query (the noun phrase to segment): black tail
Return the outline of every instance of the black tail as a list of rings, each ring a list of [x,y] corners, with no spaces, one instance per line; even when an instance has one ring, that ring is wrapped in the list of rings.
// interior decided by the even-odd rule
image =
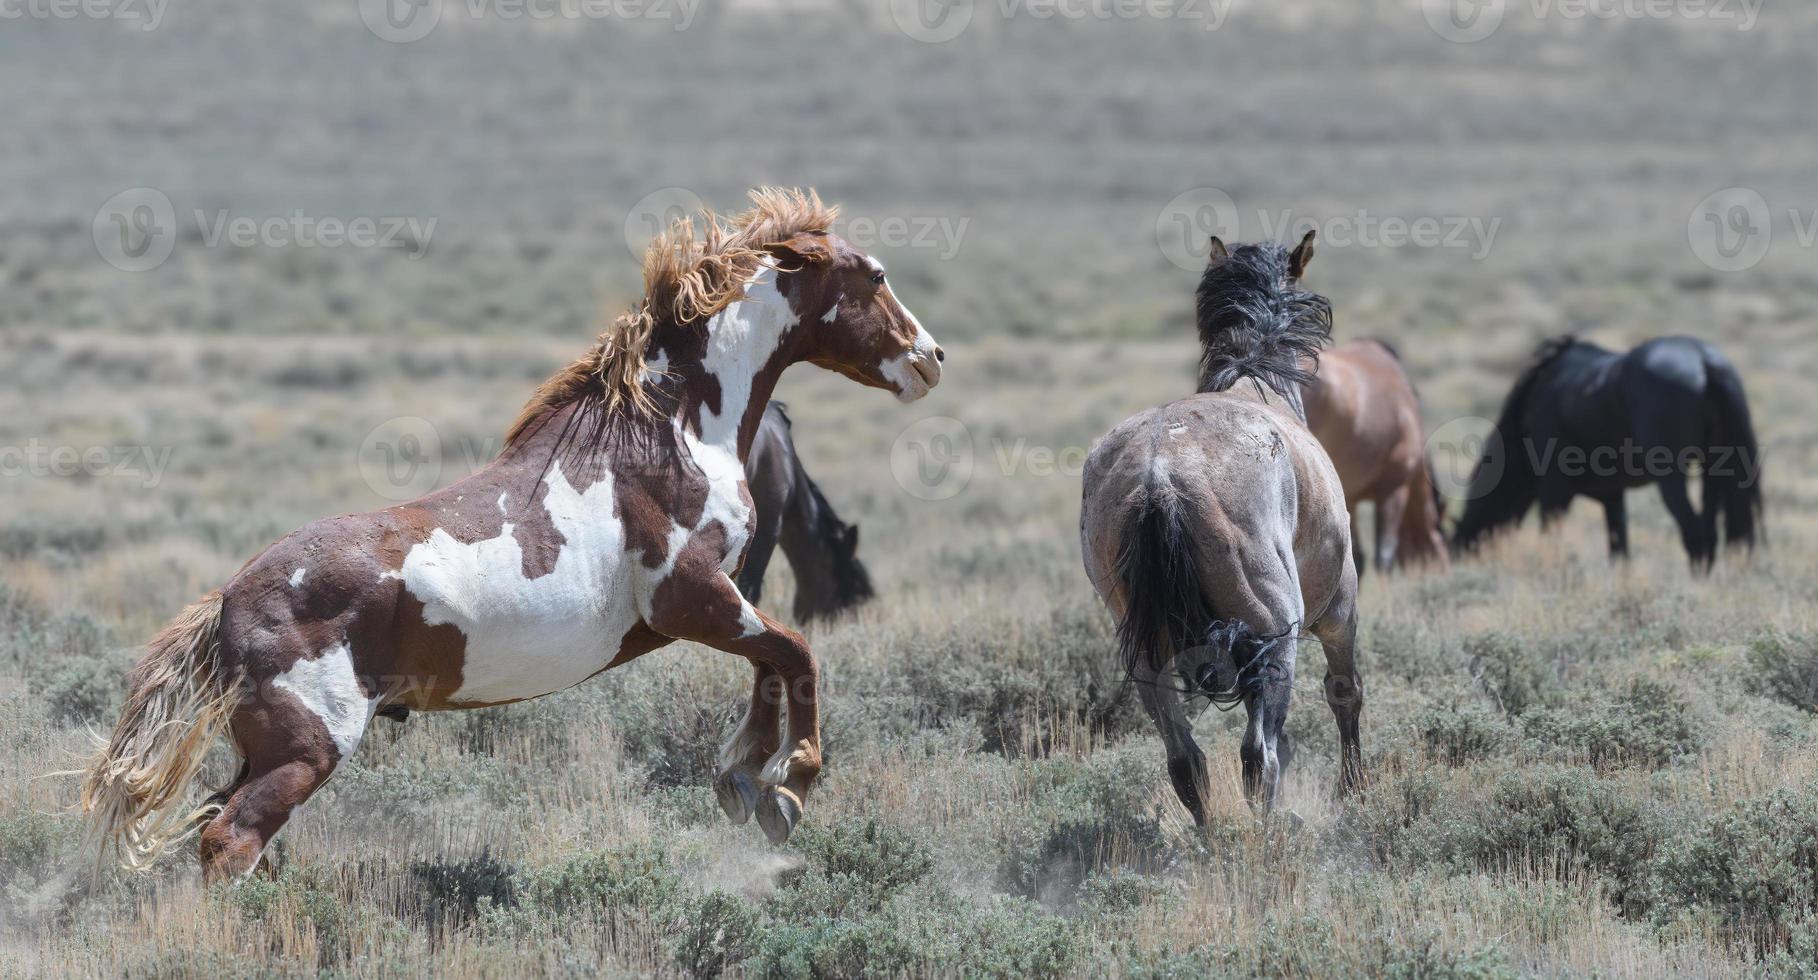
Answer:
[[[1240,675],[1254,665],[1272,638],[1261,636],[1243,621],[1220,622],[1206,597],[1196,563],[1192,538],[1187,529],[1188,505],[1168,487],[1152,488],[1130,517],[1117,559],[1116,571],[1125,593],[1125,611],[1117,629],[1121,662],[1128,676],[1135,677],[1145,668],[1159,677],[1173,658],[1181,652],[1201,646],[1216,646],[1224,655],[1210,658],[1200,677],[1182,678],[1189,692],[1203,694],[1217,703],[1237,701]]]
[[[1734,368],[1725,361],[1707,361],[1707,376],[1710,382],[1706,394],[1718,423],[1714,428],[1704,481],[1704,507],[1708,514],[1712,508],[1721,507],[1725,541],[1730,545],[1752,547],[1763,524],[1763,502],[1761,490],[1761,458],[1742,381]]]

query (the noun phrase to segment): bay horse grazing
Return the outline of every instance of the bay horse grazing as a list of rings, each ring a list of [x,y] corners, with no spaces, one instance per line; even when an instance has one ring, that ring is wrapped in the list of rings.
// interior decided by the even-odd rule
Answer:
[[[542,384],[511,428],[498,459],[459,482],[398,507],[322,520],[284,537],[158,634],[137,667],[119,723],[87,773],[82,800],[96,830],[131,865],[144,866],[201,819],[200,858],[210,880],[247,872],[288,819],[354,752],[380,709],[441,710],[501,704],[554,693],[679,639],[696,641],[751,661],[756,682],[749,710],[721,753],[715,791],[735,823],[755,815],[771,841],[787,839],[821,765],[816,661],[801,637],[744,601],[732,579],[752,534],[753,516],[743,464],[771,392],[786,367],[805,360],[913,402],[939,383],[942,350],[891,292],[881,264],[827,231],[837,215],[812,193],[765,189],[752,192],[755,207],[727,223],[708,213],[701,235],[687,219],[653,241],[644,263],[645,295],[592,349]],[[225,731],[244,761],[233,784],[200,813],[185,806],[185,794],[214,736]],[[787,736],[779,737],[779,713],[787,703]]]
[[[1298,637],[1309,632],[1323,644],[1327,660],[1326,694],[1340,733],[1340,792],[1350,792],[1363,776],[1358,724],[1363,695],[1354,657],[1357,579],[1352,563],[1344,492],[1329,458],[1305,424],[1301,393],[1310,361],[1330,338],[1330,302],[1299,284],[1314,247],[1311,232],[1292,253],[1275,243],[1226,247],[1216,238],[1196,294],[1202,354],[1198,394],[1138,414],[1119,424],[1094,447],[1085,466],[1081,531],[1086,571],[1115,618],[1122,662],[1160,733],[1174,790],[1198,824],[1206,823],[1207,769],[1183,709],[1183,698],[1201,694],[1220,704],[1244,703],[1249,721],[1240,751],[1246,797],[1266,810],[1274,803],[1290,749],[1282,728],[1290,705]]]
[[[1690,337],[1659,337],[1622,354],[1567,336],[1546,343],[1509,393],[1484,454],[1473,471],[1466,509],[1456,528],[1454,546],[1468,550],[1495,531],[1519,524],[1537,502],[1544,528],[1563,515],[1576,495],[1602,502],[1612,558],[1629,554],[1624,491],[1654,482],[1677,525],[1693,568],[1709,569],[1719,545],[1718,518],[1723,517],[1722,535],[1729,545],[1752,547],[1763,513],[1760,454],[1742,381],[1732,364],[1710,344]],[[1693,507],[1687,490],[1692,470],[1702,474],[1702,513]]]
[[[1372,502],[1375,512],[1375,563],[1378,570],[1388,571],[1398,563],[1434,563],[1443,569],[1449,565],[1447,544],[1442,532],[1443,506],[1427,456],[1418,395],[1396,351],[1383,341],[1356,340],[1334,346],[1319,356],[1314,377],[1302,392],[1308,426],[1329,454],[1345,491],[1347,509],[1352,516],[1354,559],[1360,577],[1365,567],[1363,544],[1356,534],[1356,514],[1361,503]]]
[[[799,623],[831,618],[874,597],[868,572],[857,557],[858,527],[841,521],[816,483],[808,475],[794,446],[791,421],[782,402],[771,401],[763,416],[746,462],[747,478],[758,521],[737,584],[748,601],[759,603],[764,576],[770,559],[779,543],[797,579],[793,613]]]

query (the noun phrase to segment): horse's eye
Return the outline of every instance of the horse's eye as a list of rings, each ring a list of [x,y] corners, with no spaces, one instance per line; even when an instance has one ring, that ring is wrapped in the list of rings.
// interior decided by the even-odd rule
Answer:
[[[876,285],[882,285],[885,281],[885,274],[880,271],[873,273],[870,278],[871,282]]]

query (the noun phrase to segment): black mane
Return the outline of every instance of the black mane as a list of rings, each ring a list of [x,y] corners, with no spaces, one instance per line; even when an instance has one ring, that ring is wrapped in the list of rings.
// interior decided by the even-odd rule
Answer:
[[[1289,275],[1289,251],[1276,243],[1237,246],[1227,257],[1208,266],[1196,291],[1197,322],[1203,350],[1198,391],[1225,391],[1246,377],[1266,385],[1284,397],[1314,377],[1302,360],[1316,365],[1319,351],[1331,339],[1331,303],[1323,296],[1301,288]]]
[[[1534,389],[1550,368],[1566,353],[1582,343],[1575,336],[1565,335],[1542,341],[1529,364],[1512,387],[1495,424],[1492,443],[1486,445],[1485,453],[1473,469],[1467,506],[1456,530],[1455,545],[1468,549],[1478,538],[1505,526],[1518,525],[1536,500],[1539,480],[1523,442],[1527,435],[1523,421]],[[1500,469],[1495,462],[1496,453],[1501,455]]]

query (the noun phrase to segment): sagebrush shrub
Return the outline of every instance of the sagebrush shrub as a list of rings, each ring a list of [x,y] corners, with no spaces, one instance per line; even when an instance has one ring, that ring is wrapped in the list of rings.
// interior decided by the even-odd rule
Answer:
[[[1725,934],[1738,944],[1752,946],[1758,954],[1788,948],[1796,933],[1795,926],[1818,915],[1818,795],[1808,790],[1784,789],[1736,802],[1701,825],[1671,837],[1653,864],[1647,902],[1657,920],[1669,920],[1687,912],[1715,915]]]
[[[1775,698],[1807,712],[1818,713],[1818,643],[1808,636],[1775,630],[1763,634],[1752,643],[1748,652],[1749,686],[1757,693]]]
[[[1516,739],[1513,729],[1498,712],[1479,702],[1468,702],[1461,704],[1428,705],[1415,717],[1415,726],[1430,757],[1454,766],[1499,756],[1512,747]]]
[[[1558,754],[1599,768],[1620,765],[1642,765],[1656,769],[1697,751],[1704,742],[1703,728],[1686,701],[1669,685],[1646,678],[1636,679],[1615,699],[1599,696],[1582,697],[1562,706],[1536,708],[1521,715],[1519,721],[1536,755]]]

